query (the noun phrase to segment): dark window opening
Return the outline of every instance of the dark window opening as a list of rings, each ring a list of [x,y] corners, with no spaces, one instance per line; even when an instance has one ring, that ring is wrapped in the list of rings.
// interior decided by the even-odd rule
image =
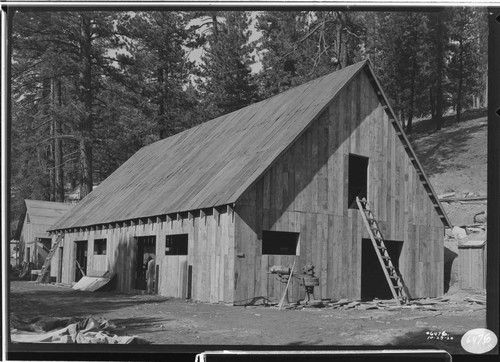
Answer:
[[[351,209],[357,209],[356,197],[363,198],[367,198],[368,160],[370,160],[366,157],[350,154],[349,155],[348,185],[348,207]]]
[[[165,255],[188,255],[188,234],[178,234],[174,235],[166,235],[165,251]]]
[[[262,246],[262,255],[297,255],[297,249],[299,237],[299,233],[291,232],[283,232],[267,231],[263,231]]]
[[[107,239],[95,239],[94,242],[94,255],[106,255],[107,249]]]
[[[39,241],[42,244],[40,245],[46,253],[50,252],[52,240],[51,238],[40,238]]]

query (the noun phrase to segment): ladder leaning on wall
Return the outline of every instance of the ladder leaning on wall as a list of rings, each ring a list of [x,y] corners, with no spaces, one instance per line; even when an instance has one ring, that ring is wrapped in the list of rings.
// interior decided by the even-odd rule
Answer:
[[[407,289],[398,271],[392,262],[376,219],[375,218],[372,211],[368,207],[368,203],[365,199],[361,200],[356,196],[356,202],[359,209],[368,232],[380,264],[382,268],[392,294],[398,305],[404,304],[410,297]]]
[[[57,238],[54,244],[49,252],[47,256],[40,272],[35,282],[39,283],[43,281],[46,275],[49,270],[49,268],[52,258],[54,255],[59,245],[64,238],[64,234],[60,233]]]

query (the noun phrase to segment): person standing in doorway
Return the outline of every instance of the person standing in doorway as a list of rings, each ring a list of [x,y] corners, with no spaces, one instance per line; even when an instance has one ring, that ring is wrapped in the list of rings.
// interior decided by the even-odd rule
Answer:
[[[153,292],[154,280],[155,268],[155,264],[154,259],[150,256],[148,260],[147,267],[146,277],[147,281],[147,294],[152,294]]]

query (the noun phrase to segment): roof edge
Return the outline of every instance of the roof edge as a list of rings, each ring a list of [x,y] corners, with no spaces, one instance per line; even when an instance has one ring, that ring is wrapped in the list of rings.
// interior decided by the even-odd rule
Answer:
[[[452,228],[452,224],[439,199],[423,168],[423,167],[418,159],[414,150],[405,133],[401,124],[389,102],[375,74],[371,61],[367,58],[366,63],[367,67],[372,76],[370,78],[375,84],[375,85],[380,92],[380,97],[382,97],[387,107],[386,111],[393,120],[392,124],[401,134],[400,140],[407,146],[406,151],[409,156],[414,159],[415,163],[412,163],[415,168],[419,171],[421,178],[423,178],[428,185],[436,203],[435,209],[441,211],[444,217],[443,224],[445,227]],[[428,195],[431,200],[433,199]]]

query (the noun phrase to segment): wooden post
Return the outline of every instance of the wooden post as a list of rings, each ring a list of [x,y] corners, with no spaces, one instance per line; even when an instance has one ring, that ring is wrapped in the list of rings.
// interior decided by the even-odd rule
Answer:
[[[281,300],[279,304],[279,310],[281,310],[283,305],[284,300],[288,292],[288,288],[291,280],[293,276],[294,267],[295,267],[296,260],[294,260],[293,266],[292,266],[289,278],[285,288],[285,290]]]
[[[220,225],[220,214],[219,210],[215,207],[213,207],[213,214],[215,219],[218,226]]]
[[[159,270],[159,264],[156,264],[155,267],[155,279],[154,290],[154,294],[159,294],[158,285],[159,287],[159,275],[160,277]]]

